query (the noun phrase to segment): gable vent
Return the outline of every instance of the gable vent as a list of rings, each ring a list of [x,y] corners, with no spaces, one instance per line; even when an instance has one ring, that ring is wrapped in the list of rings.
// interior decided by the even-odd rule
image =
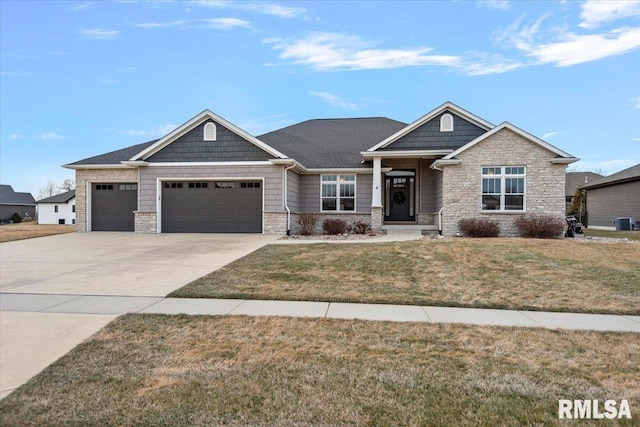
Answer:
[[[442,115],[440,119],[440,132],[452,132],[454,129],[453,117],[452,115],[447,113],[447,114]]]
[[[216,125],[212,122],[209,122],[205,124],[204,129],[204,141],[216,141],[217,133]]]

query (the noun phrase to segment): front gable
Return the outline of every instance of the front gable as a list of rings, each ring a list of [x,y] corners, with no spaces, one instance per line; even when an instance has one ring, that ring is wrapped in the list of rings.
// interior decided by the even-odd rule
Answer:
[[[201,113],[132,157],[127,163],[146,162],[157,163],[230,162],[265,161],[276,158],[284,159],[288,157],[233,124],[206,109]]]
[[[250,161],[267,161],[274,156],[253,144],[214,120],[209,119],[198,125],[163,148],[145,159],[148,162],[227,162]],[[211,122],[215,127],[208,125],[208,130],[215,129],[215,139],[205,138],[205,126]]]
[[[395,141],[384,147],[379,148],[377,151],[431,150],[444,150],[449,149],[453,150],[458,148],[473,140],[488,131],[452,111],[446,109],[421,125],[412,130]],[[441,123],[442,117],[448,113],[453,120],[453,126],[451,131],[441,131]]]

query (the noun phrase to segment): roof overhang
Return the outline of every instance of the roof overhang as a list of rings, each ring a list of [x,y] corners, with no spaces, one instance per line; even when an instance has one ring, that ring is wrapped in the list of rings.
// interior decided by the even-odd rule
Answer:
[[[452,165],[457,165],[462,163],[462,161],[458,159],[450,159],[442,160],[444,159],[439,159],[435,161],[430,165],[430,169],[438,170],[442,171],[441,167],[443,166]]]
[[[123,169],[131,167],[124,164],[120,163],[118,164],[86,164],[76,165],[72,164],[62,165],[62,167],[69,169],[75,170],[90,169]]]
[[[122,161],[121,163],[126,166],[131,167],[144,167],[149,165],[149,162],[137,160],[138,161]]]
[[[371,152],[387,146],[401,138],[434,118],[443,112],[447,110],[457,115],[481,128],[488,130],[492,129],[494,125],[462,108],[450,102],[446,102],[423,116],[399,131],[367,150],[367,152]]]
[[[145,160],[190,131],[195,127],[210,119],[219,124],[227,128],[259,148],[277,158],[285,159],[288,157],[277,150],[261,141],[252,135],[225,119],[206,109],[162,138],[155,143],[133,156],[130,161]]]
[[[570,164],[576,162],[580,160],[581,159],[573,157],[570,157],[566,158],[554,158],[550,160],[551,163],[556,164]]]
[[[362,157],[366,160],[370,160],[374,158],[410,158],[433,159],[450,154],[454,150],[450,149],[446,149],[442,150],[408,150],[386,151],[377,151],[371,152],[369,151],[361,152]]]

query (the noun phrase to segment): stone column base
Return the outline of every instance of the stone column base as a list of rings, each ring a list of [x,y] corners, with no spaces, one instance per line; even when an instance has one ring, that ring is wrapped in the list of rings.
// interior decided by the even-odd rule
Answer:
[[[136,233],[149,234],[157,234],[157,212],[135,211],[134,212],[135,217],[134,222],[134,229]]]
[[[372,232],[379,232],[382,230],[383,216],[383,211],[382,207],[372,207],[371,210],[371,228]]]

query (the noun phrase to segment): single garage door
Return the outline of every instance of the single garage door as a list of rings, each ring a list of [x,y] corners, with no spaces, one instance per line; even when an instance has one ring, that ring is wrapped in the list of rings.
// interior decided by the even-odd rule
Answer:
[[[161,218],[162,232],[198,233],[202,232],[225,233],[262,233],[262,181],[217,181],[179,182],[164,182],[162,187],[162,209]]]
[[[137,183],[93,183],[92,188],[91,211],[91,227],[92,231],[134,231],[134,213],[137,209]]]

